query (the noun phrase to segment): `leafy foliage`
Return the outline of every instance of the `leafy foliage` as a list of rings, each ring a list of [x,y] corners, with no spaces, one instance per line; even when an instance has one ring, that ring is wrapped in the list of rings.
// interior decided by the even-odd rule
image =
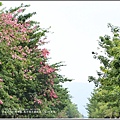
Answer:
[[[110,27],[113,34],[113,37],[106,35],[103,37],[101,36],[99,41],[99,45],[104,52],[104,55],[99,54],[94,52],[91,52],[94,54],[94,58],[99,60],[102,65],[100,67],[100,72],[96,72],[98,73],[98,78],[92,77],[94,76],[89,76],[89,82],[94,82],[96,86],[96,88],[93,93],[89,101],[91,103],[87,104],[87,108],[89,115],[89,117],[96,118],[104,118],[106,117],[111,118],[115,118],[115,117],[119,118],[120,116],[120,73],[120,34],[119,30],[120,31],[119,27],[114,26],[110,24],[108,24],[108,27]]]
[[[52,65],[48,63],[48,59],[49,51],[45,48],[42,49],[41,46],[47,43],[46,38],[46,34],[49,33],[49,29],[42,29],[39,24],[39,22],[33,21],[29,19],[36,14],[36,12],[24,14],[24,12],[29,5],[25,5],[21,4],[20,6],[15,8],[11,8],[8,10],[1,10],[0,17],[0,117],[27,117],[40,117],[44,118],[59,117],[59,113],[63,111],[68,104],[68,101],[70,101],[70,96],[67,89],[62,87],[61,82],[63,83],[67,81],[71,81],[71,79],[66,78],[56,72],[63,66],[61,62],[53,64]],[[76,109],[73,104],[72,108]]]
[[[68,103],[66,107],[58,114],[60,118],[83,118],[83,116],[78,110],[77,105],[73,103],[70,101],[68,101]]]

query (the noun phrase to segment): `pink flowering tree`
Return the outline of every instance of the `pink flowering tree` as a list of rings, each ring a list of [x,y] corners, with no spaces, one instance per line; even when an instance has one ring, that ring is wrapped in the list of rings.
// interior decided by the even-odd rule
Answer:
[[[47,34],[49,30],[40,28],[39,23],[35,21],[29,20],[36,12],[26,14],[24,15],[23,13],[29,5],[25,5],[25,7],[22,3],[20,7],[12,8],[7,11],[2,11],[0,14],[0,109],[0,113],[1,117],[25,117],[29,115],[29,117],[35,117],[35,114],[39,117],[57,117],[58,113],[64,109],[70,98],[67,89],[64,88],[58,83],[72,80],[67,79],[57,73],[61,66],[62,66],[61,62],[50,65],[48,62],[48,58],[49,52],[46,48],[42,49],[41,50],[41,46],[48,42],[45,41],[46,37],[46,32]],[[33,113],[29,113],[25,110],[31,110],[29,109],[42,111],[37,114]],[[51,114],[52,111],[56,111],[55,112]]]

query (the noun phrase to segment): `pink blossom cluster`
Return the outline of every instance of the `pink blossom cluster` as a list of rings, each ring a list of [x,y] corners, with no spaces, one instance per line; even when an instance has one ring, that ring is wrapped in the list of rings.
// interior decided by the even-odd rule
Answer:
[[[49,74],[55,71],[53,67],[52,69],[49,65],[44,65],[46,66],[42,66],[38,71],[41,73],[45,74]]]
[[[0,100],[0,104],[3,104],[3,102],[4,101]]]
[[[40,62],[41,66],[43,63],[44,62]]]
[[[24,74],[23,76],[25,76],[23,77],[29,80],[32,80],[33,78],[34,77],[25,73]]]
[[[33,49],[29,49],[26,45],[24,48],[21,46],[15,46],[10,48],[12,49],[10,50],[13,50],[17,52],[12,52],[11,54],[13,59],[17,59],[23,61],[21,60],[25,61],[27,56],[28,56],[28,53],[29,55],[32,50]],[[18,54],[19,54],[19,55],[18,56]]]
[[[43,95],[44,96],[46,96],[45,92]]]
[[[52,78],[56,78],[56,75],[54,74],[49,74],[49,78],[52,79]]]
[[[15,15],[20,13],[24,11],[24,9],[18,9],[18,10],[13,12],[13,16],[15,16]]]
[[[32,71],[33,70],[23,69],[25,68],[22,69],[24,73],[23,76],[25,79],[29,80],[33,80],[35,78],[31,75]],[[30,65],[30,67],[31,67],[31,66]]]
[[[45,41],[46,38],[43,39],[43,40],[39,40],[38,44],[41,45],[45,45],[43,44],[49,43]]]
[[[26,53],[30,54],[31,51],[32,53],[32,49],[28,49],[27,48]]]
[[[30,31],[26,31],[29,29],[26,28],[30,26],[30,22],[27,22],[23,24],[18,23],[18,20],[15,18],[13,18],[12,14],[8,13],[4,13],[1,15],[1,19],[0,22],[1,24],[3,20],[4,21],[3,25],[5,26],[8,25],[12,26],[16,31],[16,32],[20,32],[25,33],[34,31],[31,29],[28,30]]]
[[[31,49],[27,46],[24,47],[20,46],[20,43],[29,43],[30,41],[29,37],[28,37],[27,33],[32,32],[33,32],[33,30],[28,28],[30,26],[30,22],[26,22],[22,24],[18,23],[18,20],[14,18],[13,19],[13,15],[9,13],[5,14],[4,13],[0,15],[0,30],[1,28],[0,37],[0,42],[6,42],[7,47],[10,49],[10,55],[11,55],[13,59],[17,59],[24,62],[23,63],[29,64],[27,63],[27,59],[29,62],[29,56],[32,56],[34,54],[35,57],[38,58],[42,56],[46,59],[49,54],[49,51],[46,49],[39,50],[37,45],[33,48]],[[41,66],[39,70],[37,71],[40,73],[47,74],[51,75],[50,82],[52,86],[54,84],[53,79],[53,78],[57,76],[53,75],[52,77],[51,72],[52,74],[55,70],[55,69],[46,64],[42,62],[40,62]],[[27,67],[25,68],[23,68],[23,73],[24,71],[23,77],[29,80],[32,80],[33,78],[34,77],[30,74],[34,71],[29,72],[27,69]],[[58,97],[54,91],[53,89],[51,90],[50,91],[50,97],[52,98],[56,98]],[[35,102],[39,103],[37,104],[42,104],[42,101],[38,99],[35,99],[34,103]],[[33,64],[31,63],[31,65],[35,70],[33,63],[34,65],[34,62],[32,60]],[[16,12],[22,12],[22,9],[21,9]],[[4,82],[3,81],[0,77],[0,82]],[[4,104],[3,103],[0,99],[0,104]],[[39,41],[43,44],[45,42]],[[10,98],[13,98],[11,95]],[[36,29],[36,28],[37,27],[33,28]],[[13,75],[15,74],[13,73],[12,73]],[[28,60],[27,58],[28,56]],[[1,65],[1,61],[0,63]]]
[[[53,98],[58,98],[58,97],[54,91],[53,88],[50,92],[50,97]]]
[[[23,9],[19,9],[17,12],[19,13],[23,11]]]
[[[42,101],[38,99],[35,99],[34,102],[35,104],[37,101],[38,104],[42,104]]]
[[[50,84],[53,85],[54,85],[54,81],[52,80],[50,80]]]
[[[21,53],[23,57],[26,57],[28,53],[29,55],[32,50],[33,49],[29,49],[26,45],[24,48],[21,46],[17,46],[13,47],[10,49],[18,52]]]
[[[32,51],[32,49],[27,47],[26,45],[24,48],[24,51],[28,54],[30,54]]]
[[[25,27],[30,27],[30,21],[23,23]],[[32,32],[32,31],[31,30],[31,32]]]
[[[12,96],[8,96],[12,99],[14,97]]]
[[[20,61],[25,60],[27,59],[21,57],[17,55],[16,54],[15,52],[13,55],[12,53],[12,58],[15,59],[22,60]]]
[[[3,82],[3,79],[0,78],[0,82]]]
[[[2,21],[3,20],[12,20],[13,17],[11,13],[2,13],[1,16]],[[6,19],[6,18],[7,18],[8,19]]]
[[[37,28],[37,26],[34,26],[33,30],[36,30]]]
[[[15,39],[22,42],[30,42],[30,41],[27,36],[27,33],[32,32],[32,29],[27,29],[28,26],[30,26],[29,22],[23,24],[17,23],[17,19],[15,18],[13,18],[12,14],[8,13],[2,13],[0,16],[0,27],[2,27],[2,31],[0,33],[1,40],[0,41],[1,42],[4,40],[6,40],[9,46],[10,44],[10,43],[14,42]]]
[[[42,49],[41,53],[42,51],[42,57],[43,55],[45,59],[47,56],[48,54],[49,56],[49,51],[48,50],[44,48],[45,49]]]

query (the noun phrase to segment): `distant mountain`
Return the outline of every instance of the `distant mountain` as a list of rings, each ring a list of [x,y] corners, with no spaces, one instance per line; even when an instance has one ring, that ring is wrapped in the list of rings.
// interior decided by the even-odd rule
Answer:
[[[67,82],[62,85],[66,88],[69,88],[67,89],[71,92],[70,93],[72,96],[73,97],[72,100],[73,103],[77,104],[79,112],[86,117],[88,116],[87,113],[86,108],[85,110],[86,104],[87,103],[89,102],[88,99],[91,95],[92,90],[93,92],[94,84],[92,83],[87,82],[89,83],[87,83],[77,82],[73,81],[75,82]]]

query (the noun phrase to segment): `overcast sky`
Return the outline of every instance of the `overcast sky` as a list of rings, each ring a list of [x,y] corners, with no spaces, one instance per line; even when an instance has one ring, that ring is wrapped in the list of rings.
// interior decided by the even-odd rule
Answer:
[[[4,1],[3,3],[5,7],[17,6],[23,3],[27,4],[31,4],[31,7],[26,11],[31,12],[35,11],[38,13],[32,18],[40,22],[41,26],[42,27],[47,28],[51,25],[51,31],[55,33],[53,34],[49,34],[48,39],[51,42],[46,46],[50,51],[50,57],[52,58],[49,62],[53,63],[61,61],[65,61],[66,66],[61,68],[61,74],[67,76],[65,77],[71,78],[75,80],[74,82],[84,83],[88,83],[88,76],[91,75],[96,76],[96,70],[98,70],[99,64],[99,62],[93,59],[91,52],[95,50],[96,50],[98,44],[97,41],[99,38],[99,36],[103,36],[106,34],[110,35],[110,29],[106,27],[108,23],[112,23],[113,25],[118,26],[120,25],[120,17],[119,13],[120,9],[120,1],[33,1],[15,1],[17,2],[11,1]],[[86,112],[82,113],[86,115]],[[88,89],[90,88],[86,88],[84,89]]]

